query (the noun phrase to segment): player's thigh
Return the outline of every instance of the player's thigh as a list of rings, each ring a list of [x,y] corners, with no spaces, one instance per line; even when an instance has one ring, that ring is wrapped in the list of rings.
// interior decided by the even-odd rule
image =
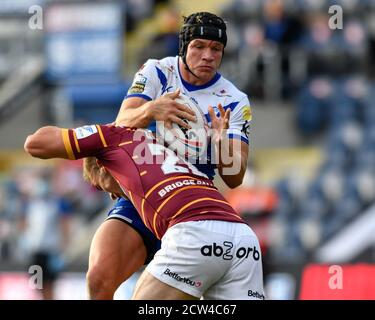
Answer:
[[[162,282],[153,276],[145,270],[142,274],[137,283],[134,291],[132,299],[135,300],[196,300],[199,299],[167,284]]]
[[[221,221],[190,221],[177,224],[169,228],[163,237],[161,249],[156,253],[154,258],[147,267],[146,271],[165,284],[200,299],[204,292],[220,279],[227,269],[230,262],[220,259],[220,261],[211,257],[204,256],[201,249],[203,241],[208,240],[212,243],[216,243],[223,238],[221,233],[212,232],[216,225],[224,222]]]
[[[90,250],[89,264],[89,268],[100,268],[105,270],[109,273],[113,272],[122,276],[123,277],[127,277],[139,269],[144,263],[146,256],[146,249],[141,236],[135,229],[126,223],[118,219],[108,219],[102,223],[96,232],[93,238]]]
[[[243,237],[238,241],[233,240],[233,248],[231,252],[231,266],[223,277],[215,284],[206,291],[203,296],[204,299],[213,300],[242,300],[265,299],[263,284],[263,276],[261,252],[260,249],[259,242],[256,236],[252,235],[247,237]],[[239,227],[244,229],[245,225]]]

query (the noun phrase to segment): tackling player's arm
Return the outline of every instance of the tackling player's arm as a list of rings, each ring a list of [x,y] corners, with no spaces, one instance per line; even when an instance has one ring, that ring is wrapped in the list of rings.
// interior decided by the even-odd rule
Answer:
[[[24,146],[25,151],[34,157],[43,159],[58,158],[62,158],[69,159],[69,156],[64,145],[62,133],[62,129],[54,126],[46,126],[39,129],[33,134],[29,135],[26,140]]]
[[[60,158],[74,160],[90,156],[99,156],[104,149],[119,145],[118,144],[122,136],[117,134],[110,128],[114,126],[89,125],[73,129],[61,128],[54,126],[46,126],[39,129],[33,134],[28,136],[25,142],[24,147],[25,151],[34,157],[43,159]]]

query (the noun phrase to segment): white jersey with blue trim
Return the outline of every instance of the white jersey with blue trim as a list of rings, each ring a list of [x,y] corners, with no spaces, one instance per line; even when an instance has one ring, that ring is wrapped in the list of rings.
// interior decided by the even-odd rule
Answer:
[[[179,68],[179,56],[174,57],[167,57],[160,60],[150,59],[139,69],[134,78],[132,85],[129,90],[125,99],[131,97],[141,97],[147,100],[154,100],[167,93],[171,93],[178,89],[184,94],[192,98],[198,105],[206,117],[208,124],[212,124],[208,112],[208,106],[212,106],[217,114],[219,114],[218,105],[220,104],[226,109],[230,108],[231,112],[228,133],[230,138],[239,139],[249,144],[249,123],[251,120],[251,112],[250,103],[247,95],[236,88],[233,84],[217,72],[211,81],[203,85],[198,86],[187,83],[181,76]],[[205,169],[201,171],[208,173]]]

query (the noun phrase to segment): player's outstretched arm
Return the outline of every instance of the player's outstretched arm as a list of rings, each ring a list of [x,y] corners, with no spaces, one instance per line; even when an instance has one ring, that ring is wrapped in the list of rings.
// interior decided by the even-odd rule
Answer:
[[[62,129],[54,126],[46,126],[39,129],[33,134],[29,135],[26,139],[24,146],[25,151],[31,155],[31,156],[43,159],[58,158],[63,158],[68,159],[68,155],[65,148],[62,135]]]

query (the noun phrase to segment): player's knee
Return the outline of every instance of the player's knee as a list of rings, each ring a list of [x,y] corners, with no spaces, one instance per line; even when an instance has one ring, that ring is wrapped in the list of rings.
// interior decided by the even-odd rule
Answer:
[[[97,299],[112,298],[114,293],[117,288],[117,284],[116,284],[108,271],[107,272],[99,267],[94,267],[89,269],[86,275],[86,279],[88,292],[90,299]]]

